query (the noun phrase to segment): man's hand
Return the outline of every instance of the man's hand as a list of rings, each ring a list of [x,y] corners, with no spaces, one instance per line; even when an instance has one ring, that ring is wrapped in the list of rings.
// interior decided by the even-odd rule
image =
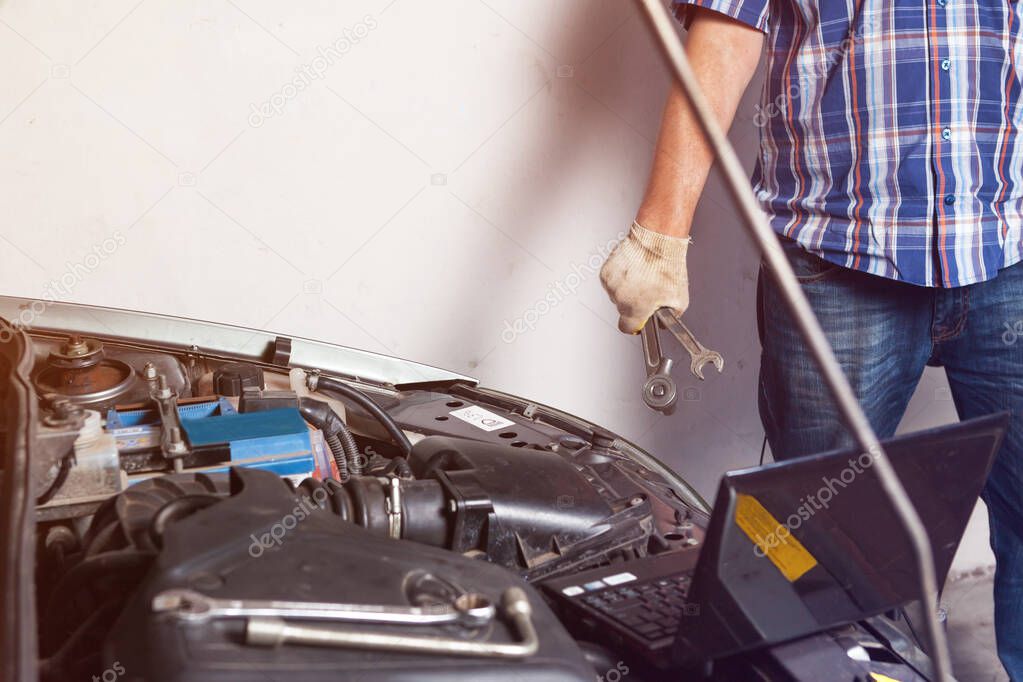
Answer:
[[[648,230],[634,222],[627,238],[618,245],[608,258],[600,272],[601,283],[619,311],[619,329],[624,333],[637,334],[659,307],[669,307],[680,315],[689,307],[689,296],[686,257],[690,241],[687,237],[673,237]]]
[[[689,306],[689,297],[686,258],[693,215],[714,159],[700,131],[700,125],[677,84],[668,96],[663,115],[652,170],[643,201],[629,236],[611,255],[601,271],[601,281],[620,313],[619,328],[626,333],[637,333],[658,307],[666,306],[681,314]],[[723,128],[730,126],[741,98],[759,62],[763,44],[763,34],[751,27],[713,11],[694,6],[692,22],[687,35],[686,51],[697,80]]]

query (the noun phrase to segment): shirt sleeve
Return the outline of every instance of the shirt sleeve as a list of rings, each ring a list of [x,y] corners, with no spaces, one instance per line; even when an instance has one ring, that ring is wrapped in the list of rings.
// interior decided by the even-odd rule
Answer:
[[[770,0],[673,0],[674,11],[677,18],[688,28],[691,21],[690,10],[694,6],[703,8],[717,12],[741,22],[764,33],[768,32],[769,10]]]

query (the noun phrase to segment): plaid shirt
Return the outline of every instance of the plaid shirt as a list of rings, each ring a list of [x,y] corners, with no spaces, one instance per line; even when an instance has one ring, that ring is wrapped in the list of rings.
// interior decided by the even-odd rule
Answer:
[[[754,121],[760,128],[761,148],[754,179],[757,194],[776,231],[795,239],[815,255],[847,267],[919,285],[949,288],[992,279],[1001,268],[1020,262],[1023,219],[1023,102],[1023,4],[1008,0],[675,0],[680,19],[691,4],[715,10],[767,33],[767,79]]]

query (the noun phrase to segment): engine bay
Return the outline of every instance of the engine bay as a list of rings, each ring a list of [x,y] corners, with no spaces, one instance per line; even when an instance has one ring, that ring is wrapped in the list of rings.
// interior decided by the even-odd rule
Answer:
[[[693,566],[701,556],[714,557],[715,533],[709,507],[675,472],[624,438],[556,408],[483,387],[470,378],[416,363],[303,339],[175,318],[62,304],[48,313],[69,318],[59,329],[12,332],[0,346],[0,434],[3,438],[0,521],[4,533],[1,677],[13,680],[207,681],[224,680],[648,680],[858,680],[875,671],[902,682],[928,679],[929,660],[892,617],[874,616],[746,651],[715,652],[714,635],[687,658],[651,658],[649,641],[673,643],[669,634],[689,615],[688,632],[710,632],[708,614],[727,631],[740,623],[712,602],[704,613],[680,586],[646,578],[652,565]],[[612,599],[624,600],[637,628],[609,628],[600,615],[621,608]],[[267,348],[257,355],[234,350],[260,335]]]
[[[81,679],[112,670],[131,680],[352,679],[591,679],[630,670],[626,654],[578,637],[535,587],[543,580],[668,551],[697,551],[708,516],[698,497],[645,466],[629,443],[549,408],[459,382],[394,387],[268,362],[245,362],[188,351],[158,351],[73,335],[35,338],[32,377],[40,408],[36,436],[40,449],[32,472],[37,504],[36,594],[42,679]]]

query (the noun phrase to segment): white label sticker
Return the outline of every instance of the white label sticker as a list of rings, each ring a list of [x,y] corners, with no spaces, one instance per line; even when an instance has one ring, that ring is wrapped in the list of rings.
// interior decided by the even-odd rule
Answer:
[[[568,586],[570,587],[563,588],[562,592],[568,597],[575,596],[584,592],[583,588],[576,586]]]
[[[633,574],[628,572],[624,572],[602,578],[609,585],[617,585],[635,580],[638,578]]]
[[[492,431],[514,426],[516,423],[499,415],[477,406],[469,406],[450,412],[450,415],[462,420],[476,427],[485,431]]]

